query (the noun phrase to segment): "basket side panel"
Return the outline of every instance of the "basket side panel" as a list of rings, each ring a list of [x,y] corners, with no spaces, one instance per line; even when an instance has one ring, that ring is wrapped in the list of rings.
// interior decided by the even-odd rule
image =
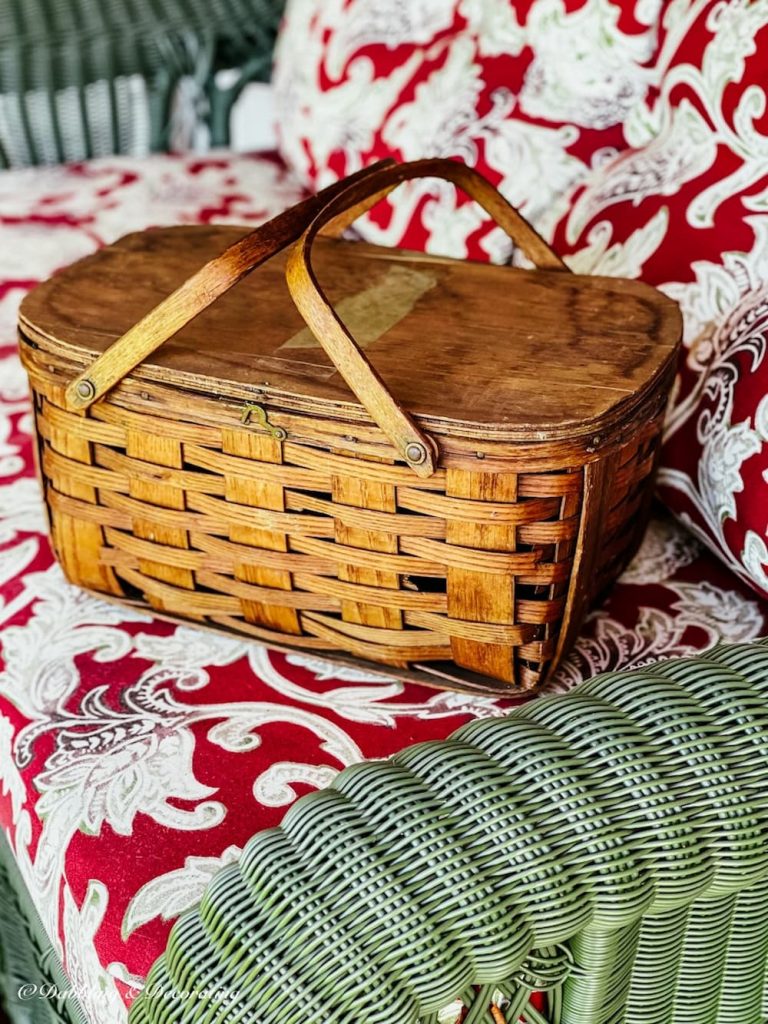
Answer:
[[[448,618],[445,629],[452,638],[452,654],[458,665],[531,689],[544,679],[556,653],[559,632],[571,598],[569,589],[579,537],[584,475],[581,467],[540,473],[484,472],[448,469],[446,476],[446,498],[441,507],[446,520],[446,539],[451,549],[448,573]]]
[[[437,472],[427,479],[416,478],[375,428],[320,418],[311,413],[190,396],[174,386],[127,381],[84,415],[67,411],[62,389],[73,368],[31,345],[21,347],[36,391],[41,465],[55,548],[69,579],[90,589],[152,606],[157,612],[277,645],[295,646],[333,656],[336,652],[425,675],[435,684],[480,689],[536,688],[545,680],[575,637],[589,602],[618,575],[641,538],[648,512],[661,423],[662,391],[616,433],[604,432],[597,451],[577,439],[521,445],[495,441],[446,440]]]
[[[77,585],[118,596],[125,592],[111,567],[102,563],[101,556],[105,543],[97,478],[88,470],[94,467],[93,446],[88,436],[85,416],[72,416],[66,427],[51,420],[50,411],[64,399],[59,386],[32,380],[35,411],[35,421],[39,444],[39,470],[49,517],[51,543],[55,554],[68,580]],[[71,501],[52,501],[53,493]]]

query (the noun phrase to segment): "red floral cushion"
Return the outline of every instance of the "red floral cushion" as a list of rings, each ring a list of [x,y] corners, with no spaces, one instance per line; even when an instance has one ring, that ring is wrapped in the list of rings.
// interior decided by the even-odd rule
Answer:
[[[298,198],[286,172],[269,159],[223,157],[201,160],[160,157],[147,160],[113,159],[77,167],[0,175],[0,221],[12,235],[12,245],[0,251],[0,821],[45,925],[93,1024],[125,1024],[127,1009],[151,963],[162,951],[173,919],[198,899],[215,870],[234,859],[251,833],[277,823],[298,795],[329,783],[339,768],[364,758],[386,756],[415,741],[442,738],[473,717],[503,714],[510,702],[431,691],[295,655],[274,654],[253,643],[177,626],[99,600],[66,584],[50,553],[32,455],[31,421],[26,384],[14,343],[15,308],[34,281],[122,233],[160,222],[255,221],[274,213]],[[696,653],[720,641],[746,641],[766,631],[768,607],[744,588],[677,523],[656,518],[636,559],[605,605],[590,617],[574,650],[549,688],[560,691],[603,670],[647,664],[666,656]],[[31,1017],[44,993],[27,989]]]
[[[568,207],[571,190],[595,167],[626,147],[623,125],[628,112],[646,95],[658,39],[656,23],[661,0],[394,0],[318,4],[311,0],[289,0],[284,28],[278,44],[275,76],[282,154],[307,186],[315,188],[384,156],[412,159],[424,156],[456,156],[478,168],[545,231],[551,230]],[[505,235],[491,227],[477,208],[457,197],[451,186],[428,181],[401,186],[395,198],[379,205],[359,226],[366,240],[478,259],[506,259],[510,250]]]
[[[624,128],[632,147],[576,189],[571,210],[556,230],[555,245],[575,270],[639,277],[659,286],[681,304],[685,321],[685,348],[669,420],[658,487],[664,502],[742,578],[768,597],[768,143],[768,7],[765,3],[711,2],[669,5],[667,37],[659,57],[659,89],[633,109]]]

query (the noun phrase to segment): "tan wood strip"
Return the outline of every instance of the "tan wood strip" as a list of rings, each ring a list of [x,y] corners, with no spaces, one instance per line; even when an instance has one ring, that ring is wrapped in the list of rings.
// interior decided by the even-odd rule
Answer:
[[[446,594],[436,593],[421,593],[408,590],[393,590],[351,583],[297,572],[294,576],[296,586],[316,593],[327,594],[339,599],[384,607],[397,608],[401,610],[419,610],[445,612],[447,608]]]
[[[522,624],[540,625],[558,622],[562,616],[565,605],[565,595],[559,597],[546,599],[517,599],[516,604],[516,620]]]
[[[48,504],[52,513],[60,512],[65,515],[69,515],[88,523],[98,523],[111,526],[118,529],[130,531],[132,527],[132,518],[128,513],[110,507],[105,500],[105,496],[101,494],[102,502],[101,506],[72,498],[54,489],[52,480],[48,485],[46,495]]]
[[[518,527],[518,539],[520,544],[531,545],[546,545],[573,538],[577,535],[579,526],[579,519],[577,515],[569,519],[538,523],[522,524]],[[577,508],[580,501],[576,501]]]
[[[152,506],[159,506],[165,509],[183,511],[186,505],[185,491],[171,483],[131,476],[129,483],[129,496],[144,504],[145,513],[134,518],[133,531],[137,537],[179,548],[189,548],[188,533],[184,527],[158,522],[152,511]],[[162,466],[179,469],[183,466],[181,444],[172,438],[147,434],[143,431],[128,429],[126,440],[126,455],[130,458],[135,458]],[[142,574],[188,590],[195,589],[195,578],[191,570],[158,561],[139,559],[139,570]],[[165,610],[161,600],[150,594],[149,601],[160,610]]]
[[[330,491],[331,474],[301,467],[288,465],[283,462],[273,463],[258,459],[250,459],[236,456],[227,450],[220,452],[194,444],[185,444],[184,448],[185,460],[188,464],[198,466],[222,475],[232,474],[242,477],[278,483],[286,487],[304,488],[317,491]],[[226,432],[234,436],[242,432],[233,430]],[[249,436],[262,436],[251,433]],[[272,438],[264,437],[265,442]]]
[[[391,629],[370,626],[337,619],[315,612],[303,612],[302,621],[319,622],[336,631],[341,635],[381,644],[390,644],[396,647],[422,648],[448,645],[447,636],[443,633],[427,629],[413,630]],[[434,616],[438,621],[442,621],[441,616]],[[421,613],[407,613],[412,616]]]
[[[395,486],[366,479],[363,466],[358,477],[336,476],[332,477],[332,500],[338,506],[354,506],[395,515],[397,511]],[[365,549],[394,556],[398,555],[398,537],[392,533],[366,529],[348,525],[338,517],[335,524],[335,541],[345,547]],[[342,601],[342,618],[348,622],[387,629],[403,629],[402,615],[399,606],[394,602],[388,606],[362,604],[357,601]],[[339,580],[390,590],[399,590],[400,578],[397,570],[349,564],[339,566]]]
[[[328,500],[299,492],[289,492],[287,496],[287,507],[292,511],[315,511],[329,517],[329,523],[334,518],[346,525],[366,530],[378,531],[395,535],[420,537],[441,538],[445,537],[445,522],[441,519],[428,516],[413,516],[403,513],[391,513],[340,505]]]
[[[534,665],[549,662],[553,659],[556,648],[556,642],[554,638],[543,641],[532,642],[521,646],[518,651],[519,658],[528,660]],[[532,673],[533,678],[540,680],[540,674],[535,667]]]
[[[523,572],[517,578],[517,582],[532,587],[543,587],[551,583],[563,583],[570,578],[570,560],[562,562],[544,562],[536,567],[535,572]]]
[[[446,644],[438,644],[428,647],[411,646],[394,648],[385,644],[380,644],[367,640],[359,640],[339,632],[338,628],[332,628],[326,624],[308,619],[305,626],[306,630],[336,646],[362,658],[396,666],[418,660],[444,660],[450,658],[451,648]]]
[[[515,682],[516,648],[522,642],[533,639],[530,626],[522,627],[522,632],[506,642],[496,643],[487,640],[483,634],[484,624],[514,625],[516,592],[515,575],[511,572],[501,577],[494,577],[473,566],[464,568],[449,568],[447,579],[448,614],[450,618],[480,625],[473,639],[470,629],[458,629],[451,637],[451,648],[454,660],[463,667],[510,682]],[[516,474],[472,473],[448,470],[446,484],[446,503],[450,501],[460,509],[459,518],[446,520],[446,542],[480,550],[515,552],[517,546],[516,523],[521,521],[504,514],[506,502],[513,513],[551,499],[532,499],[524,504],[518,504],[518,478]],[[464,507],[474,503],[487,510],[498,510],[497,521],[466,521]]]
[[[396,571],[397,573],[424,576],[445,577],[445,566],[439,562],[398,554],[394,555],[367,550],[309,537],[295,537],[290,540],[291,551],[301,552],[330,560],[336,565],[343,563],[374,569]]]
[[[296,635],[301,634],[301,626],[295,608],[313,605],[299,605],[283,596],[283,592],[290,592],[294,589],[290,571],[243,562],[235,566],[235,578],[248,584],[257,584],[260,589],[273,588],[281,593],[282,607],[279,600],[253,600],[243,593],[243,616],[247,621],[281,632]],[[283,485],[273,479],[259,479],[250,474],[241,476],[235,471],[225,475],[225,498],[230,502],[285,513],[285,491]],[[236,461],[251,460],[252,465],[270,464],[277,465],[282,462],[282,447],[280,442],[272,438],[243,429],[222,429],[222,450],[224,454],[241,457]],[[231,525],[228,538],[235,543],[273,551],[288,552],[287,533],[246,525]],[[220,585],[218,589],[232,590]]]
[[[286,648],[287,643],[292,648],[325,652],[338,650],[337,646],[317,637],[303,635],[286,638],[285,634],[257,626],[242,619],[226,615],[210,615],[210,621],[223,629],[251,637],[265,644],[269,644],[279,648]],[[300,617],[308,613],[302,612]]]
[[[136,477],[151,481],[155,480],[171,484],[187,491],[213,494],[221,497],[224,493],[224,483],[222,477],[192,470],[162,467],[130,457],[107,446],[96,444],[94,448],[94,459],[97,465],[114,472],[117,477]],[[183,454],[186,465],[186,447]],[[112,490],[120,490],[116,486]]]
[[[91,506],[51,490],[49,497],[51,506],[81,516],[89,521],[101,522],[120,529],[130,529],[133,518],[148,515],[151,507],[151,514],[158,523],[171,526],[182,525],[186,530],[204,532],[214,535],[225,535],[229,523],[248,525],[255,520],[259,523],[264,522],[266,528],[278,528],[288,522],[289,530],[294,520],[300,528],[310,529],[314,536],[333,536],[333,522],[322,517],[302,517],[253,509],[221,501],[221,510],[209,508],[205,515],[193,511],[179,512],[150,506],[124,495],[104,491],[100,493],[101,506]],[[190,496],[189,504],[193,503],[194,496]]]
[[[337,563],[330,555],[334,549],[331,545],[329,557],[303,552],[302,548],[297,547],[289,552],[275,551],[260,548],[256,549],[208,534],[190,531],[190,540],[194,547],[227,565],[229,571],[236,562],[257,564],[290,572],[300,570],[325,575],[336,575]]]
[[[430,559],[449,568],[482,570],[489,573],[505,575],[519,573],[525,573],[529,575],[542,569],[540,552],[505,553],[494,551],[482,551],[458,544],[453,545],[442,541],[426,538],[408,536],[401,538],[401,549],[407,553]]]
[[[432,516],[442,517],[453,522],[461,521],[471,524],[487,523],[513,526],[523,523],[536,522],[557,515],[560,503],[557,497],[506,503],[481,500],[464,500],[452,493],[448,480],[458,481],[463,475],[470,479],[479,479],[501,477],[517,478],[515,474],[487,474],[448,469],[447,474],[446,495],[425,493],[412,487],[398,487],[398,506]],[[470,487],[464,489],[469,493],[473,492]]]
[[[44,473],[56,480],[58,489],[76,490],[84,485],[92,491],[98,488],[102,488],[127,494],[129,490],[129,478],[127,474],[119,473],[93,465],[88,465],[54,451],[50,446],[43,450],[42,465]]]
[[[126,428],[121,424],[112,424],[99,422],[92,413],[86,416],[65,411],[49,401],[44,401],[39,423],[41,435],[49,438],[53,431],[67,432],[86,441],[95,442],[124,447],[126,440]],[[57,450],[61,450],[59,446],[54,445]]]
[[[340,602],[333,597],[309,591],[292,590],[288,591],[270,586],[257,585],[206,570],[202,570],[199,574],[201,585],[218,592],[241,598],[244,604],[256,604],[266,612],[271,610],[278,621],[285,617],[279,613],[290,611],[295,616],[295,609],[305,609],[334,612],[339,610]],[[243,616],[247,621],[251,621],[244,606]]]
[[[189,456],[190,446],[184,445],[184,460],[186,464],[195,464],[216,472],[200,472],[170,468],[125,455],[101,444],[93,445],[94,466],[90,466],[65,457],[48,448],[46,455],[51,471],[74,474],[94,487],[102,487],[122,493],[128,493],[128,480],[135,478],[143,479],[150,483],[166,483],[185,490],[221,497],[225,495],[224,475],[228,474],[312,490],[330,489],[330,477],[325,478],[318,474],[278,464],[274,465],[221,455],[216,458]],[[215,455],[198,447],[197,452]]]
[[[540,561],[541,551],[524,552],[513,554],[476,550],[426,538],[403,537],[400,541],[401,549],[410,554],[432,559],[447,566],[467,569],[473,567],[495,575],[519,574],[518,582],[532,585],[539,585],[566,581],[569,577],[570,562],[548,563]]]
[[[567,560],[560,563],[542,563],[531,573],[524,572],[517,577],[517,583],[532,586],[545,586],[549,584],[565,582],[569,580],[571,572],[571,561]]]
[[[205,517],[194,511],[176,511],[125,495],[104,490],[101,493],[102,504],[106,506],[128,514],[133,519],[150,519],[159,526],[170,529],[179,528],[186,530],[195,528],[202,529]],[[195,495],[189,494],[187,504],[191,509]],[[237,507],[233,506],[230,511],[233,518],[238,517]],[[218,532],[223,532],[225,526],[219,525]],[[211,520],[211,524],[215,530],[214,520]],[[226,503],[222,501],[221,504],[226,507]],[[228,522],[224,518],[223,523]]]
[[[160,604],[165,612],[180,615],[185,618],[207,616],[215,614],[226,615],[239,615],[241,611],[240,599],[229,595],[199,592],[191,593],[185,588],[175,587],[133,569],[120,567],[116,571],[118,575],[137,588],[153,606]]]
[[[454,617],[437,615],[432,613],[410,611],[405,613],[406,622],[410,625],[432,630],[436,634],[461,641],[468,641],[482,645],[500,645],[517,647],[533,639],[535,635],[535,628],[532,624],[518,625],[507,625],[488,622],[464,621]]]
[[[583,476],[580,469],[568,472],[546,473],[521,473],[518,480],[518,498],[559,497],[570,494],[580,494],[583,486]]]
[[[221,428],[202,424],[182,418],[173,418],[159,414],[155,415],[148,411],[137,412],[106,402],[101,402],[91,408],[90,413],[94,420],[100,420],[105,424],[115,424],[126,430],[144,431],[184,443],[208,444],[218,449],[221,449]]]
[[[290,513],[247,506],[228,500],[221,500],[207,495],[191,494],[188,501],[189,507],[213,517],[224,524],[250,526],[282,533],[323,537],[333,537],[333,520],[323,515],[317,516]],[[290,498],[287,494],[286,501],[287,507]]]
[[[339,476],[364,476],[367,480],[400,486],[413,486],[415,479],[413,472],[409,467],[371,459],[361,460],[357,454],[348,456],[286,441],[285,446],[285,458],[288,463],[321,472]],[[430,478],[418,481],[419,490],[432,491],[443,491],[445,486],[445,470],[437,469]],[[354,434],[355,427],[351,424],[348,429],[350,434]]]
[[[105,527],[104,532],[109,545],[102,548],[100,558],[105,565],[127,567],[140,571],[140,564],[155,561],[171,567],[195,571],[205,567],[207,556],[200,552],[180,549],[139,539],[131,534]]]
[[[323,575],[335,575],[337,563],[303,554],[285,553],[263,549],[254,549],[246,545],[236,544],[200,533],[190,532],[190,544],[194,550],[182,550],[137,538],[130,533],[107,526],[104,531],[106,540],[116,552],[124,552],[138,558],[166,561],[172,564],[194,570],[203,569],[221,573],[234,573],[234,566],[240,563],[249,563],[287,571],[298,569]]]

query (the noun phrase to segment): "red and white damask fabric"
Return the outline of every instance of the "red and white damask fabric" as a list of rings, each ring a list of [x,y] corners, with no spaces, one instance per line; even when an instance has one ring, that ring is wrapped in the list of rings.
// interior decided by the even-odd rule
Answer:
[[[627,147],[623,126],[626,118],[650,88],[658,42],[658,18],[664,0],[419,0],[290,0],[276,54],[275,83],[281,151],[306,186],[317,187],[386,155],[408,160],[428,156],[458,157],[479,169],[548,236],[568,209],[570,193],[591,173]],[[370,241],[477,259],[505,260],[511,253],[510,243],[476,206],[457,197],[451,185],[430,180],[408,183],[360,222],[361,233]]]
[[[305,656],[270,653],[256,644],[159,622],[106,603],[66,585],[50,553],[33,463],[27,387],[14,344],[15,310],[24,291],[57,268],[130,230],[154,224],[225,220],[246,223],[266,218],[297,199],[297,187],[274,160],[245,158],[114,160],[72,168],[0,174],[0,568],[0,815],[26,883],[93,1024],[119,1024],[148,967],[162,951],[171,922],[198,898],[215,869],[233,859],[253,832],[277,823],[296,796],[329,783],[339,768],[366,758],[387,756],[414,741],[444,737],[472,717],[504,714],[505,702],[431,691],[324,664]],[[719,640],[746,641],[766,631],[766,608],[677,524],[656,520],[637,559],[602,609],[594,614],[551,688],[560,691],[597,672],[705,649]]]
[[[578,270],[641,276],[679,301],[685,318],[685,345],[673,406],[668,419],[659,488],[663,499],[738,575],[768,597],[768,193],[768,1],[698,4],[698,14],[670,27],[669,41],[660,55],[660,88],[653,101],[639,106],[626,126],[633,147],[576,194],[569,216],[563,220],[557,236],[573,254],[569,263]]]
[[[680,302],[685,318],[685,349],[669,424],[660,480],[661,497],[743,580],[768,597],[768,172],[768,0],[418,0],[409,4],[373,0],[290,0],[276,71],[283,152],[308,184],[323,183],[378,157],[457,156],[480,168],[527,215],[577,272],[643,278]],[[367,240],[479,259],[508,259],[509,243],[473,204],[457,201],[452,186],[427,182],[404,187],[359,223]]]

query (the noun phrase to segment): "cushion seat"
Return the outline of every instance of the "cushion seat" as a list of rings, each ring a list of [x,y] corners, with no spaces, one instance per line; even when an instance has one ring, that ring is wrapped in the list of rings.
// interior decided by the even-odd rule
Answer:
[[[161,621],[107,603],[67,585],[49,550],[34,468],[26,385],[13,342],[15,309],[25,290],[60,266],[127,232],[157,223],[257,222],[298,199],[301,190],[275,158],[216,156],[205,158],[111,159],[38,173],[10,172],[0,179],[0,212],[7,238],[0,255],[0,817],[24,882],[92,1024],[119,1023],[151,964],[163,950],[171,922],[198,898],[216,868],[232,859],[254,831],[277,823],[297,796],[326,784],[341,767],[363,759],[389,756],[411,742],[446,736],[471,718],[500,715],[515,701],[437,692],[370,674]],[[678,524],[659,513],[630,569],[586,624],[578,643],[548,688],[561,691],[599,672],[705,650],[719,641],[745,641],[765,633],[768,607]]]

